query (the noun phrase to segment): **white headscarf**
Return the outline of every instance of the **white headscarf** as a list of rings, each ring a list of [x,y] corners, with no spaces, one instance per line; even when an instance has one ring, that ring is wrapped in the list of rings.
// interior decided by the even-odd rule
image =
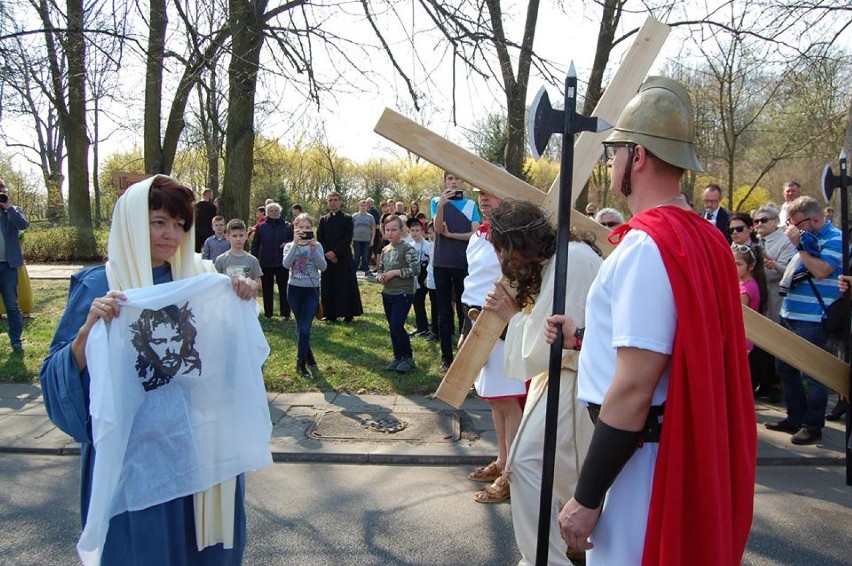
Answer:
[[[110,290],[123,290],[153,285],[150,243],[149,216],[149,198],[150,190],[155,180],[176,181],[166,175],[156,175],[130,186],[115,204],[108,242],[108,260],[106,264],[106,272]],[[203,261],[200,254],[194,252],[195,226],[193,225],[185,234],[174,255],[167,260],[171,267],[173,280],[183,279],[214,270],[213,264],[208,261]]]

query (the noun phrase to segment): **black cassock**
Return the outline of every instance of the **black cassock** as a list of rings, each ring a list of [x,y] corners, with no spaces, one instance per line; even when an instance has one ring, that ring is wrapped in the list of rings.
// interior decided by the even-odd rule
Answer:
[[[363,314],[361,299],[354,267],[351,246],[353,234],[353,221],[351,216],[340,211],[336,213],[329,213],[319,220],[317,239],[322,245],[325,252],[333,251],[337,257],[337,263],[328,262],[327,269],[323,272],[321,282],[321,298],[326,319],[349,318]]]

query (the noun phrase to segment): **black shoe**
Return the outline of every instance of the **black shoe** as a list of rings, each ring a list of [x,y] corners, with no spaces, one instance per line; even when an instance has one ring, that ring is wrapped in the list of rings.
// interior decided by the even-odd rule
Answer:
[[[802,426],[791,438],[791,443],[798,445],[806,445],[813,444],[822,439],[822,434],[820,428],[811,428]]]
[[[412,331],[407,334],[412,337],[419,336],[423,334],[428,331],[418,330],[420,329],[416,329]]]
[[[307,354],[307,366],[312,367],[310,368],[315,369],[319,366],[318,365],[311,350],[309,350]]]
[[[426,341],[430,342],[434,342],[439,341],[439,338],[437,334],[432,332],[430,332],[424,335],[423,335]]]
[[[415,367],[415,363],[413,358],[404,358],[398,362],[396,367],[396,371],[400,373],[406,373],[410,371]]]
[[[398,367],[403,360],[397,359],[395,359],[388,363],[388,365],[383,368],[387,371],[397,371]]]
[[[441,365],[440,372],[445,373],[449,371],[451,364],[452,366],[452,361],[448,361],[444,360]]]
[[[312,375],[308,372],[304,361],[298,361],[296,366],[296,370],[300,377],[304,379],[310,379]]]
[[[353,317],[345,317],[343,320],[344,323],[348,324],[352,322],[353,321]]]
[[[792,425],[786,418],[776,423],[765,423],[765,428],[773,431],[791,433],[789,434],[794,434],[800,431],[803,427]]]
[[[825,418],[829,421],[839,421],[845,415],[849,408],[849,402],[841,398],[836,404],[830,413],[826,414]]]

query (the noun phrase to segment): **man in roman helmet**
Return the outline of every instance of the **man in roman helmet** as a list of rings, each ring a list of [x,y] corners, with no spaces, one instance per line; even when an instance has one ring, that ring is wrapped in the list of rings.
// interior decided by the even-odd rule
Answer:
[[[615,229],[609,239],[619,245],[603,263],[587,297],[584,332],[568,317],[549,317],[545,336],[553,342],[557,323],[563,326],[563,347],[580,349],[577,398],[586,403],[595,428],[574,496],[559,513],[560,532],[569,547],[587,550],[587,564],[740,564],[751,526],[756,456],[756,432],[741,309],[731,251],[721,232],[690,209],[678,186],[685,170],[701,171],[694,144],[693,106],[685,87],[672,79],[650,76],[624,110],[613,132],[604,143],[614,189],[622,191],[634,216],[628,224]]]

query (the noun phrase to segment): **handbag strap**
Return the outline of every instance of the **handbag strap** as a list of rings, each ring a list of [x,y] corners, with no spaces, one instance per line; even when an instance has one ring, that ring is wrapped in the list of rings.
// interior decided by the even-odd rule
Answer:
[[[310,269],[306,269],[306,273],[308,277],[312,284],[312,287],[315,292],[317,299],[321,301],[319,290],[320,286],[319,282],[315,283],[313,278],[310,273]],[[313,263],[316,268],[316,264],[313,261],[311,255],[314,251],[309,248],[307,254],[309,262]]]
[[[813,291],[823,311],[823,314],[828,315],[827,309],[823,299],[821,295],[813,282],[810,276],[807,280]]]

